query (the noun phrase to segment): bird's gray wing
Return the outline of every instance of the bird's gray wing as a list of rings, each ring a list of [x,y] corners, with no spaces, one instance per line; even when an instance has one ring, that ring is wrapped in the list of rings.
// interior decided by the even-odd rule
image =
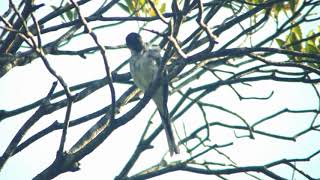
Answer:
[[[161,90],[163,94],[163,106],[165,106],[164,109],[167,109],[168,93],[168,74],[166,68],[165,68],[163,73],[162,76],[162,80],[160,88],[162,88]],[[159,46],[149,46],[149,54],[148,54],[150,58],[154,59],[156,62],[157,66],[159,66],[162,59],[161,54],[161,50]]]
[[[148,57],[149,57],[156,61],[157,66],[161,65],[160,64],[161,58],[161,49],[157,46],[151,46],[153,47],[149,47],[148,52]]]
[[[168,78],[168,74],[166,69],[164,69],[163,78],[162,84],[163,98],[163,105],[166,106],[167,109],[167,104],[169,92],[168,83],[169,82]],[[170,115],[169,116],[170,118]]]

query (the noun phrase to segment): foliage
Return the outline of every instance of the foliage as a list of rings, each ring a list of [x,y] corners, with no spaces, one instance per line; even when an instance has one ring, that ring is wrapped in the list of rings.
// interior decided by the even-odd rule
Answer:
[[[133,13],[137,16],[140,16],[140,14],[144,14],[146,16],[156,16],[155,10],[153,9],[149,3],[145,0],[125,0],[125,4],[121,2],[118,3],[119,6],[126,12],[130,14]],[[160,13],[164,13],[166,9],[166,3],[160,3],[160,0],[153,0],[155,1],[151,1],[155,4],[156,9],[158,9]]]

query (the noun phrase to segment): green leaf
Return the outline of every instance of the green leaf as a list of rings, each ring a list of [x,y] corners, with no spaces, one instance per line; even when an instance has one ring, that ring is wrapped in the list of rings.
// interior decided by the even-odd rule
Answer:
[[[295,26],[292,30],[292,32],[296,35],[298,39],[302,39],[302,32],[300,26]]]
[[[125,0],[125,1],[127,5],[131,4],[132,0]]]
[[[277,17],[280,12],[283,8],[283,3],[277,3],[273,9],[274,13],[274,16]]]
[[[130,12],[130,13],[135,11],[135,6],[134,8],[133,1],[131,0],[125,0],[125,1]]]
[[[288,43],[291,44],[295,44],[292,46],[292,50],[299,51],[300,51],[302,47],[300,43],[296,44],[296,43],[298,40],[296,33],[290,33],[289,37],[288,38]]]
[[[57,7],[53,5],[50,5],[51,8],[55,11],[56,11],[61,8],[59,7]],[[66,20],[63,14],[62,14],[60,15],[59,15],[61,19],[65,22],[66,22]]]
[[[303,59],[303,57],[297,56],[293,58],[295,59],[294,60],[298,62],[301,62]]]
[[[77,19],[78,17],[78,13],[75,9],[73,12],[73,20]]]
[[[71,21],[73,20],[73,12],[70,10],[66,12],[66,15],[70,22]]]
[[[303,51],[303,52],[310,53],[314,53],[316,54],[320,52],[320,50],[316,47],[310,44],[307,44]],[[313,67],[318,68],[319,68],[319,64],[317,63],[309,63],[307,64]],[[311,58],[312,59],[308,58],[304,58],[304,60],[314,60]]]
[[[314,46],[310,44],[307,44],[305,50],[304,48],[304,52],[311,53],[318,53],[319,52],[317,48]]]
[[[307,35],[307,37],[309,37],[315,34],[313,30],[310,30]]]
[[[56,10],[60,9],[59,8],[53,5],[50,5],[51,8],[56,11]]]
[[[130,11],[129,7],[124,4],[120,2],[119,4],[118,2],[118,4],[122,10],[127,11],[125,12],[130,13]]]
[[[74,13],[72,9],[69,10],[65,13],[69,21],[75,20],[74,19]],[[66,7],[70,5],[71,4],[67,2],[64,6]]]
[[[277,43],[280,48],[284,48],[283,47],[285,43],[286,42],[280,39],[275,39]]]
[[[141,7],[146,4],[146,0],[139,0],[139,3],[140,7]],[[155,4],[156,4],[156,3],[155,2]]]
[[[316,39],[317,38],[311,38],[313,39],[309,39],[307,42],[307,44],[309,44],[316,47],[316,41],[315,43]],[[307,37],[313,36],[315,34],[314,31],[311,30],[308,34]]]
[[[164,13],[166,10],[166,3],[162,3],[160,9],[159,8],[160,13]]]
[[[295,0],[289,0],[289,4],[291,12],[294,13],[295,11]]]

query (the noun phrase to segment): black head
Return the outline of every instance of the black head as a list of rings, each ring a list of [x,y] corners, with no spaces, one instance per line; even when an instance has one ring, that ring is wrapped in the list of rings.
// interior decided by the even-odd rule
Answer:
[[[131,33],[127,35],[126,39],[126,43],[129,49],[130,49],[138,53],[142,51],[144,47],[143,42],[141,36],[137,33]]]

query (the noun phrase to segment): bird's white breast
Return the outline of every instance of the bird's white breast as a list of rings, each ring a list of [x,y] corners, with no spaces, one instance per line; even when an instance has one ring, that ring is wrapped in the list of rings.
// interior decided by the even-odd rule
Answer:
[[[153,80],[157,72],[158,68],[156,61],[156,59],[149,55],[148,52],[145,52],[145,53],[133,55],[130,60],[130,71],[134,81],[137,86],[144,91],[149,87],[149,85]]]

